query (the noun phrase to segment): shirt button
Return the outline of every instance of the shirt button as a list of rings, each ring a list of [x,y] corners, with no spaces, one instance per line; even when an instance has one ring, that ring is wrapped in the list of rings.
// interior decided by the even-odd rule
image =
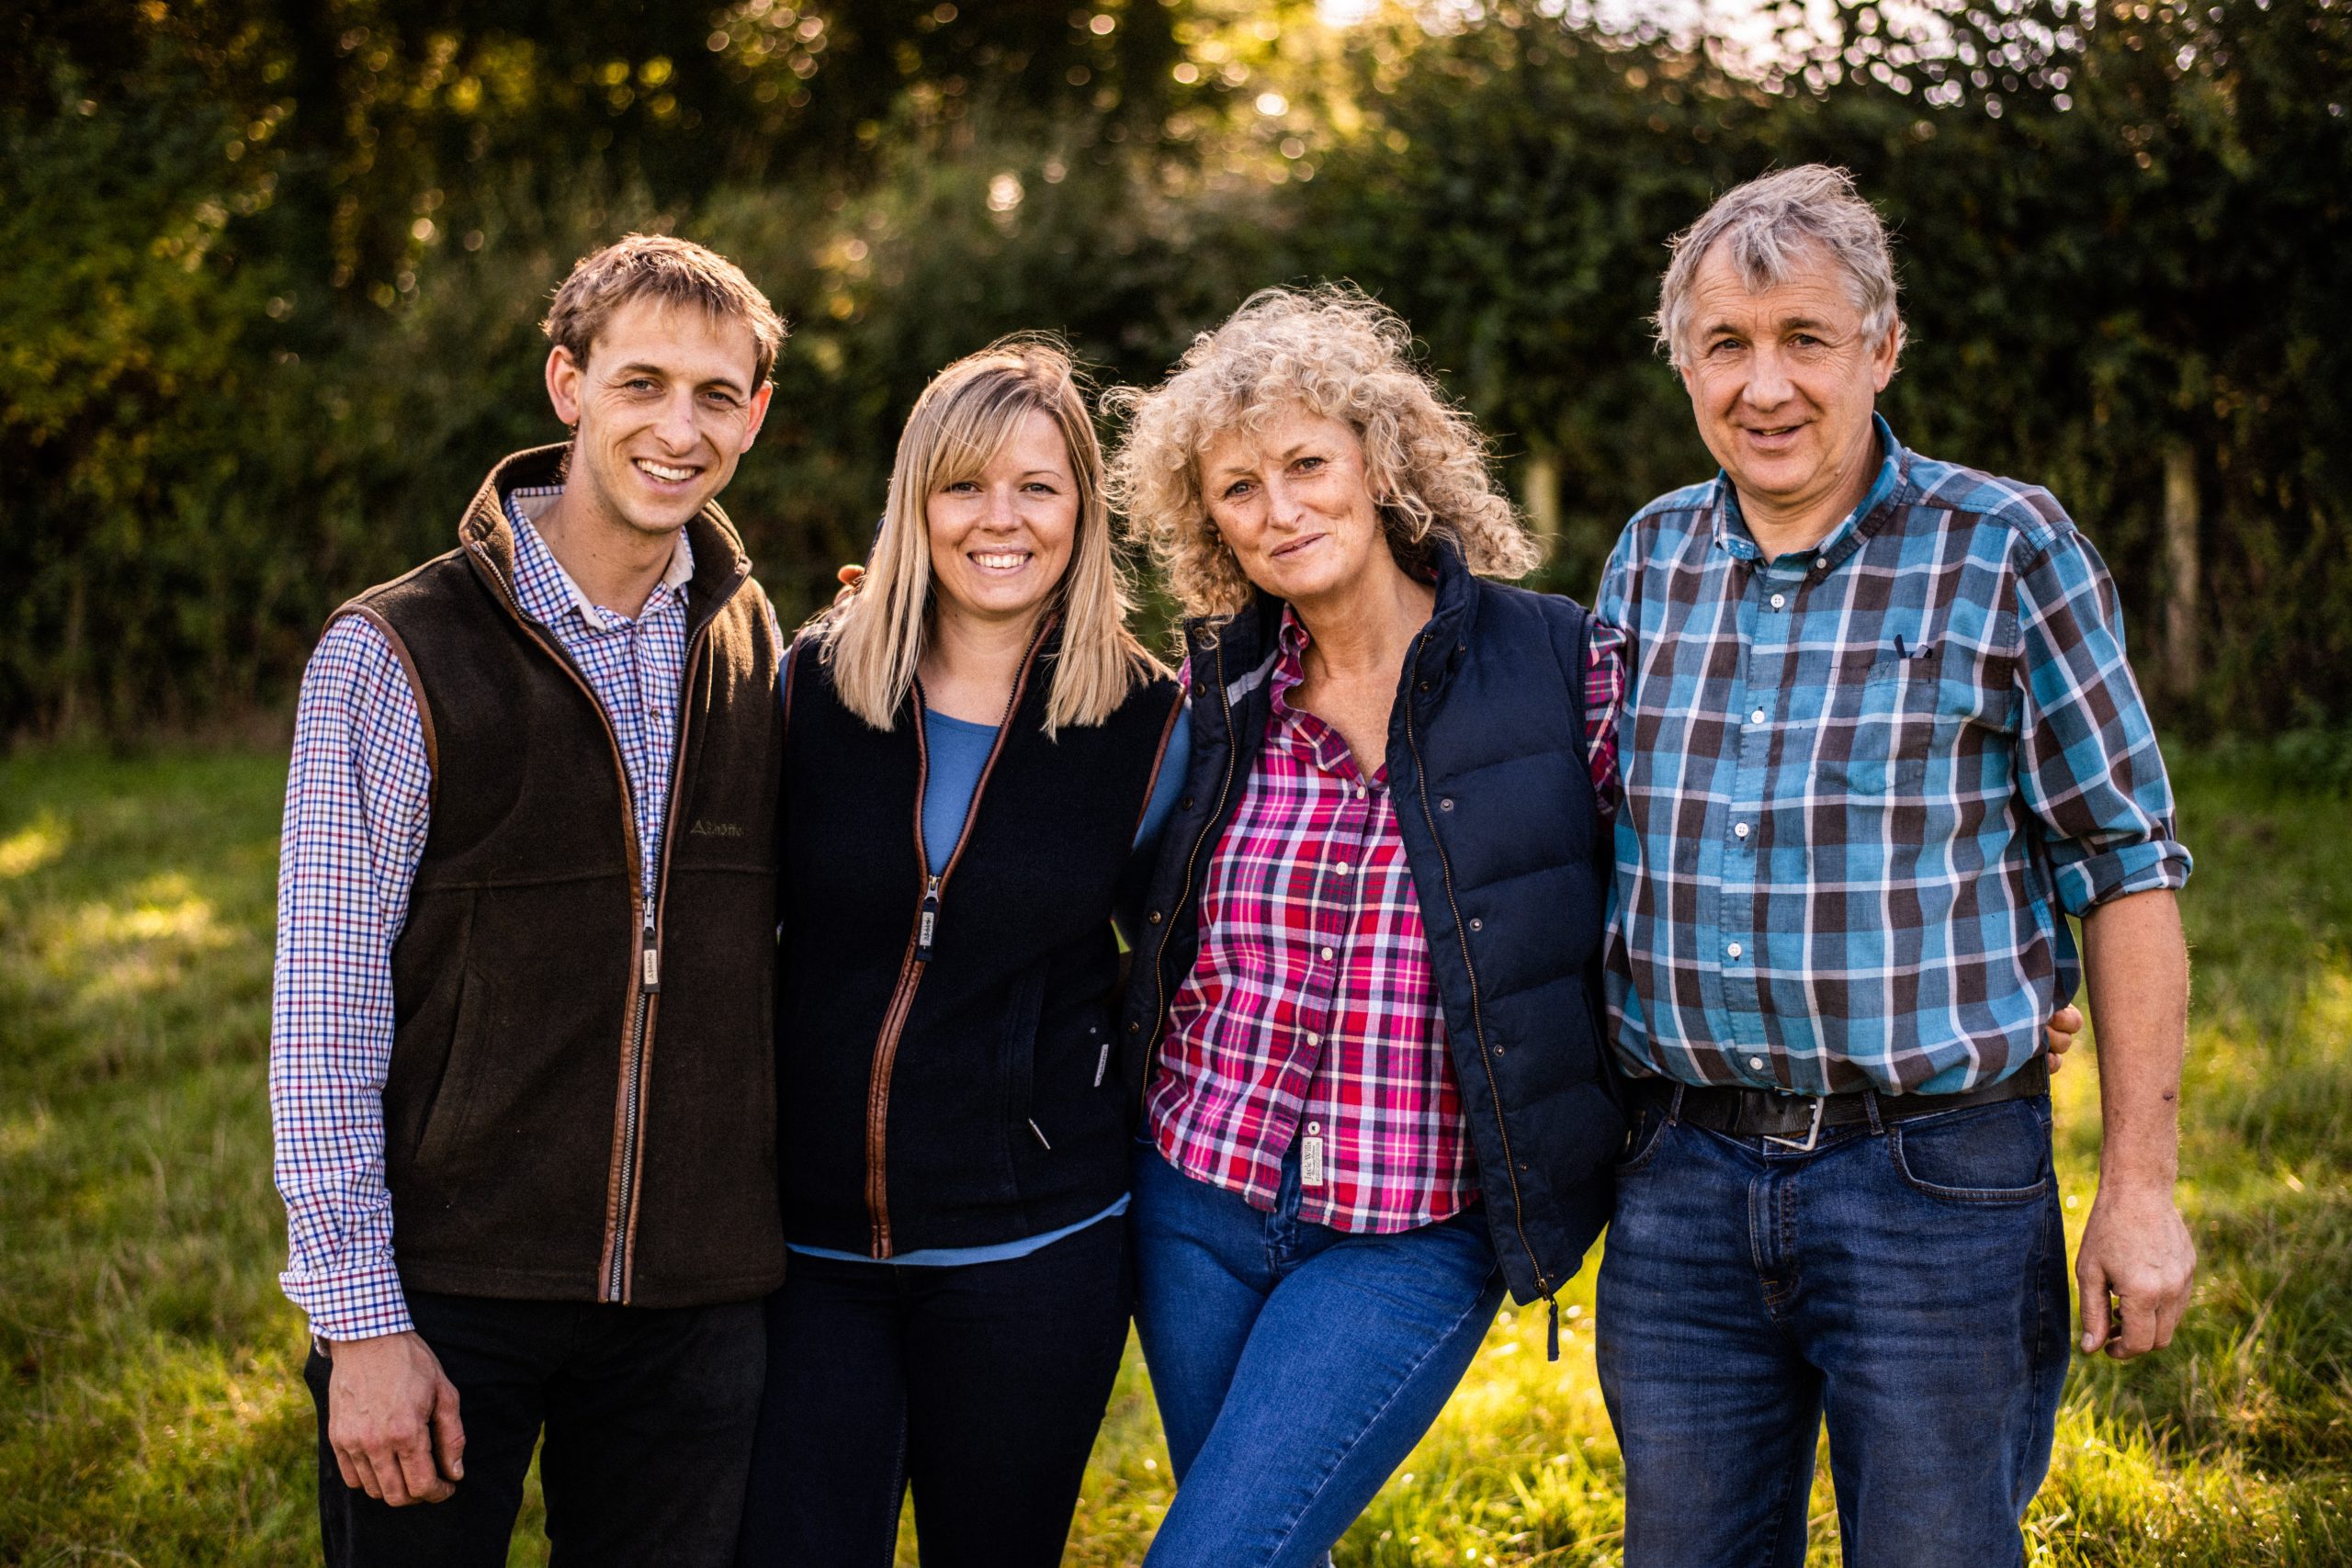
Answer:
[[[1771,607],[1777,610],[1785,607],[1785,595],[1781,593],[1774,593],[1770,600]]]
[[[1734,959],[1739,958],[1743,951],[1742,945],[1736,942],[1729,944],[1726,950],[1728,956]]]
[[[1366,784],[1360,783],[1354,786],[1354,793],[1357,798],[1361,799],[1366,796],[1367,791]]]
[[[1306,1130],[1309,1134],[1316,1134],[1320,1133],[1320,1122],[1311,1121],[1306,1125]]]
[[[1825,556],[1816,558],[1814,564],[1816,570],[1827,570],[1830,564],[1829,558]]]
[[[1745,821],[1735,825],[1734,830],[1736,837],[1745,840],[1749,834],[1749,827]],[[1156,913],[1151,917],[1156,924],[1158,917]]]
[[[1346,862],[1336,863],[1334,869],[1336,874],[1342,876],[1348,875],[1351,867]]]
[[[1766,1065],[1764,1060],[1761,1056],[1751,1055],[1748,1059],[1748,1065],[1751,1070],[1761,1072]]]
[[[1331,947],[1326,946],[1320,949],[1320,955],[1321,959],[1328,962],[1334,958],[1334,951]]]
[[[1147,918],[1148,923],[1155,926],[1160,923],[1162,917],[1160,912],[1155,909],[1148,912]],[[1745,829],[1740,829],[1744,834]]]
[[[1319,1046],[1321,1040],[1319,1034],[1310,1032],[1305,1035],[1306,1043],[1310,1046]]]
[[[1483,931],[1483,919],[1473,917],[1469,922],[1469,928],[1474,931]]]
[[[1759,707],[1752,712],[1750,717],[1753,724],[1760,725],[1766,722],[1767,716],[1766,710]]]

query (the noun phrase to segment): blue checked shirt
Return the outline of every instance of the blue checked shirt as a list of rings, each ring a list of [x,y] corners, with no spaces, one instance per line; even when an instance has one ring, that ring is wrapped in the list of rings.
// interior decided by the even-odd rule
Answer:
[[[391,956],[429,830],[431,773],[415,694],[395,653],[368,621],[347,616],[331,626],[311,660],[302,683],[283,825],[270,1075],[277,1186],[288,1210],[289,1261],[280,1284],[324,1339],[359,1338],[409,1330],[412,1325],[394,1263],[381,1096],[395,1039]],[[661,842],[686,646],[685,589],[694,562],[683,531],[671,565],[634,619],[594,605],[558,563],[529,521],[561,493],[559,487],[513,491],[506,506],[515,535],[515,595],[525,613],[548,628],[582,668],[614,728],[628,774],[640,843]],[[647,898],[653,897],[660,856],[642,856]]]
[[[1881,419],[1882,468],[1864,502],[1815,549],[1767,561],[1746,527],[1727,478],[1660,497],[1629,523],[1608,565],[1595,611],[1628,662],[1607,982],[1618,1050],[1631,1072],[1815,1095],[1871,1087],[1888,1092],[1957,1092],[2006,1077],[2037,1054],[2045,1020],[2077,988],[2080,960],[2066,920],[2123,894],[2183,886],[2192,862],[2175,836],[2173,798],[2152,727],[2127,661],[2117,593],[2099,557],[2045,491],[1905,452]]]

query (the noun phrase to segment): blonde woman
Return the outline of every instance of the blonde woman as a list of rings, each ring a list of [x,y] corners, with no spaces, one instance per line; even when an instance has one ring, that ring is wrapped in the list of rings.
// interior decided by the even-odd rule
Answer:
[[[1183,773],[1177,689],[1124,626],[1128,596],[1112,545],[1100,448],[1067,355],[1048,341],[1018,338],[948,367],[921,395],[899,442],[883,529],[861,590],[801,636],[788,662],[779,826],[781,946],[776,1021],[781,1185],[791,1269],[769,1307],[769,1374],[740,1556],[742,1562],[884,1568],[893,1561],[901,1497],[910,1485],[926,1564],[1055,1564],[1125,1340],[1130,1104],[1111,1048],[1120,952],[1111,918]]]

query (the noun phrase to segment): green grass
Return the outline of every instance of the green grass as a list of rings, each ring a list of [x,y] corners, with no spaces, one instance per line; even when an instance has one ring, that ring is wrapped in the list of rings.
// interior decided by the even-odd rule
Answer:
[[[129,761],[39,751],[0,762],[0,1562],[241,1563],[315,1561],[311,1410],[298,1376],[303,1325],[276,1291],[283,1217],[270,1185],[265,1066],[280,760],[255,754],[175,754]],[[2186,1104],[2185,1198],[2203,1254],[2196,1309],[2173,1350],[2132,1366],[2078,1362],[2051,1477],[2028,1521],[2036,1564],[2340,1564],[2352,1561],[2352,855],[2346,801],[2194,756],[2180,768],[2185,831],[2200,862],[2186,907],[2197,961],[2197,1007]],[[1589,1276],[1565,1295],[1563,1361],[1545,1363],[1540,1313],[1507,1313],[1440,1424],[1340,1549],[1347,1564],[1614,1563],[1622,1518],[1618,1461],[1591,1372]],[[1069,1561],[1089,1565],[1135,1562],[1169,1497],[1168,1467],[1139,1363],[1131,1354],[1086,1487]],[[2090,1201],[2097,1089],[2086,1060],[2058,1079],[2062,1172],[2077,1224]],[[1826,1481],[1815,1493],[1815,1562],[1836,1561]],[[539,1562],[544,1547],[526,1527],[514,1558]]]

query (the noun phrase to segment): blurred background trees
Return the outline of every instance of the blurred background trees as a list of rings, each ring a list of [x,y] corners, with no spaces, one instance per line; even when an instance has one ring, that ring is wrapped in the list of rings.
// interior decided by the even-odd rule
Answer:
[[[2271,731],[2352,722],[2352,0],[1950,4],[1441,4],[1420,10],[1174,0],[668,4],[625,0],[19,0],[0,21],[0,738],[187,726],[283,702],[323,615],[345,594],[446,547],[459,506],[493,457],[558,434],[538,387],[538,315],[571,259],[630,227],[686,233],[736,256],[793,322],[768,431],[726,498],[788,616],[812,608],[833,562],[863,554],[902,413],[932,369],[1008,329],[1061,329],[1108,378],[1156,378],[1187,341],[1261,284],[1349,276],[1406,312],[1449,385],[1487,424],[1510,482],[1555,546],[1544,582],[1585,595],[1617,525],[1649,495],[1712,471],[1645,323],[1668,237],[1736,180],[1810,158],[1846,164],[1897,227],[1912,346],[1885,408],[1909,444],[2050,485],[2100,546],[2123,585],[2138,665],[2176,728]]]

